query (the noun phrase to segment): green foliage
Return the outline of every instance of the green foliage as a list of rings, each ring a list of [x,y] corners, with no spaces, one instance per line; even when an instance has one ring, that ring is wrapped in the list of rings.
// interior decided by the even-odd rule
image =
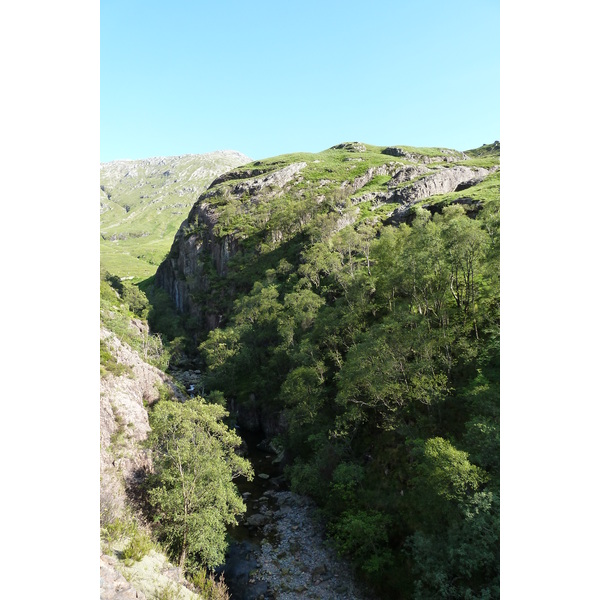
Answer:
[[[422,511],[426,513],[424,518],[436,523],[442,518],[447,517],[451,506],[462,506],[474,493],[487,478],[485,471],[470,462],[467,453],[457,449],[448,441],[440,437],[428,439],[424,444],[418,443],[417,448],[419,461],[413,481],[415,488],[413,492]]]
[[[137,523],[131,519],[116,518],[106,523],[101,529],[101,539],[109,543],[112,543],[126,537],[131,537],[135,535],[138,529]]]
[[[225,397],[242,406],[250,398],[262,412],[283,413],[286,429],[279,437],[290,460],[285,470],[294,491],[311,495],[319,504],[336,547],[351,560],[368,585],[387,599],[413,594],[415,598],[497,598],[499,505],[499,171],[469,189],[428,199],[429,210],[416,206],[410,225],[382,226],[381,222],[395,207],[352,206],[350,182],[368,169],[395,161],[405,164],[409,159],[381,154],[382,148],[366,146],[363,153],[337,147],[318,154],[295,154],[253,163],[264,175],[294,162],[306,161],[301,182],[264,202],[259,194],[233,198],[226,183],[216,186],[210,202],[220,211],[217,234],[233,236],[241,248],[227,264],[227,274],[219,277],[206,266],[211,286],[197,302],[223,316],[220,326],[208,333],[188,323],[206,367],[204,382],[211,401],[222,405]],[[489,167],[500,162],[494,153],[473,154],[464,164]],[[439,169],[447,153],[438,148],[418,149],[403,147],[407,153],[440,158]],[[386,188],[387,176],[377,176],[362,192]],[[467,194],[477,205],[469,214],[455,202]],[[247,168],[235,170],[247,177]]]
[[[234,452],[242,440],[221,421],[228,413],[218,404],[206,404],[200,397],[183,403],[164,401],[158,402],[150,413],[151,431],[147,442],[152,449],[155,471],[150,480],[149,498],[156,511],[155,518],[160,536],[182,567],[191,555],[208,567],[213,567],[223,562],[226,547],[225,526],[236,523],[236,517],[245,511],[245,506],[232,481],[237,476],[253,477],[250,464]]]
[[[139,561],[151,551],[155,547],[152,541],[146,533],[138,529],[132,536],[123,551],[123,557],[125,564],[129,566],[135,562]]]
[[[497,498],[490,492],[479,492],[463,505],[460,517],[452,521],[447,527],[428,532],[418,531],[408,540],[407,549],[413,562],[416,577],[415,600],[432,600],[440,598],[472,598],[491,599],[500,597],[500,587],[498,567],[499,557],[499,510]]]
[[[163,585],[154,589],[152,595],[152,600],[180,600],[181,598],[180,592],[178,588],[174,582],[170,581]]]
[[[162,335],[150,333],[144,321],[150,312],[150,305],[146,293],[139,287],[127,281],[123,282],[117,277],[105,271],[101,275],[100,290],[101,294],[100,307],[100,316],[102,325],[113,333],[121,340],[137,351],[144,360],[163,370],[167,368],[170,358],[170,352],[168,346],[163,343]],[[105,349],[101,349],[101,363],[106,371],[114,371],[114,365],[104,365],[104,361],[111,361]],[[138,325],[132,325],[135,318]]]
[[[222,572],[218,579],[216,579],[213,573],[200,568],[191,578],[191,582],[204,600],[229,600],[230,596],[226,585],[224,581],[224,576]]]
[[[350,510],[343,513],[333,528],[333,537],[339,551],[350,557],[353,563],[370,578],[375,579],[392,566],[393,560],[391,552],[387,546],[390,517],[376,511],[354,511]]]

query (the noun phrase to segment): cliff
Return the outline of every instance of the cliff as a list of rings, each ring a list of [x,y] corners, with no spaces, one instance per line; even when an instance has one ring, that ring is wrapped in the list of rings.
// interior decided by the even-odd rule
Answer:
[[[434,212],[451,203],[462,204],[469,213],[482,209],[486,194],[477,194],[479,186],[499,171],[499,154],[471,157],[467,153],[441,148],[377,147],[350,141],[316,154],[291,154],[254,162],[217,177],[199,197],[178,229],[169,253],[156,272],[156,284],[167,291],[180,312],[193,316],[204,330],[209,331],[223,324],[237,290],[241,290],[239,279],[229,273],[230,261],[241,251],[246,262],[271,252],[303,233],[316,215],[337,215],[337,230],[362,220],[397,224],[411,219],[412,208],[427,201]],[[360,205],[360,211],[350,207]]]

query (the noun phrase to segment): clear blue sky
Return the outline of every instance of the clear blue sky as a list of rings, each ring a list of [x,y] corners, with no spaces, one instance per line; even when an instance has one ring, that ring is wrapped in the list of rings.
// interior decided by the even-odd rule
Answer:
[[[294,1],[176,0],[158,2],[151,0],[100,0],[100,158],[102,162],[125,158],[133,159],[235,149],[255,159],[296,151],[318,152],[339,142],[355,140],[378,145],[444,146],[464,150],[500,139],[500,0],[418,1],[390,0],[312,0]]]

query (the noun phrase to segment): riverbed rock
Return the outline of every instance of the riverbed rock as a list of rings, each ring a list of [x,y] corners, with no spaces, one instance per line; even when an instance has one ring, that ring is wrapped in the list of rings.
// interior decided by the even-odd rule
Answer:
[[[367,600],[370,596],[358,587],[354,581],[349,566],[337,556],[335,550],[328,545],[323,533],[323,527],[317,516],[316,505],[309,499],[287,491],[272,493],[278,506],[269,525],[273,527],[276,541],[274,544],[264,541],[261,545],[257,559],[258,567],[253,575],[257,581],[268,581],[274,597],[280,600],[299,600],[307,597],[332,600]],[[335,572],[335,578],[330,575]]]
[[[248,527],[261,528],[269,521],[268,517],[261,513],[257,513],[250,516],[246,519],[246,524]]]

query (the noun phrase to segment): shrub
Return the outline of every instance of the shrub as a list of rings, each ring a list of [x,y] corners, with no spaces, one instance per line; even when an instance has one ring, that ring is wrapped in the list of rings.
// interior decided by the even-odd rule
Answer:
[[[106,524],[101,530],[101,539],[109,543],[115,542],[125,537],[133,536],[137,529],[137,525],[133,521],[117,518]]]
[[[132,564],[139,561],[151,551],[154,547],[152,542],[146,533],[138,529],[137,528],[123,552],[123,556],[126,565],[130,566]]]
[[[231,596],[225,583],[223,573],[217,580],[212,572],[208,572],[203,569],[200,569],[192,576],[191,581],[201,596],[207,600],[230,600]]]

